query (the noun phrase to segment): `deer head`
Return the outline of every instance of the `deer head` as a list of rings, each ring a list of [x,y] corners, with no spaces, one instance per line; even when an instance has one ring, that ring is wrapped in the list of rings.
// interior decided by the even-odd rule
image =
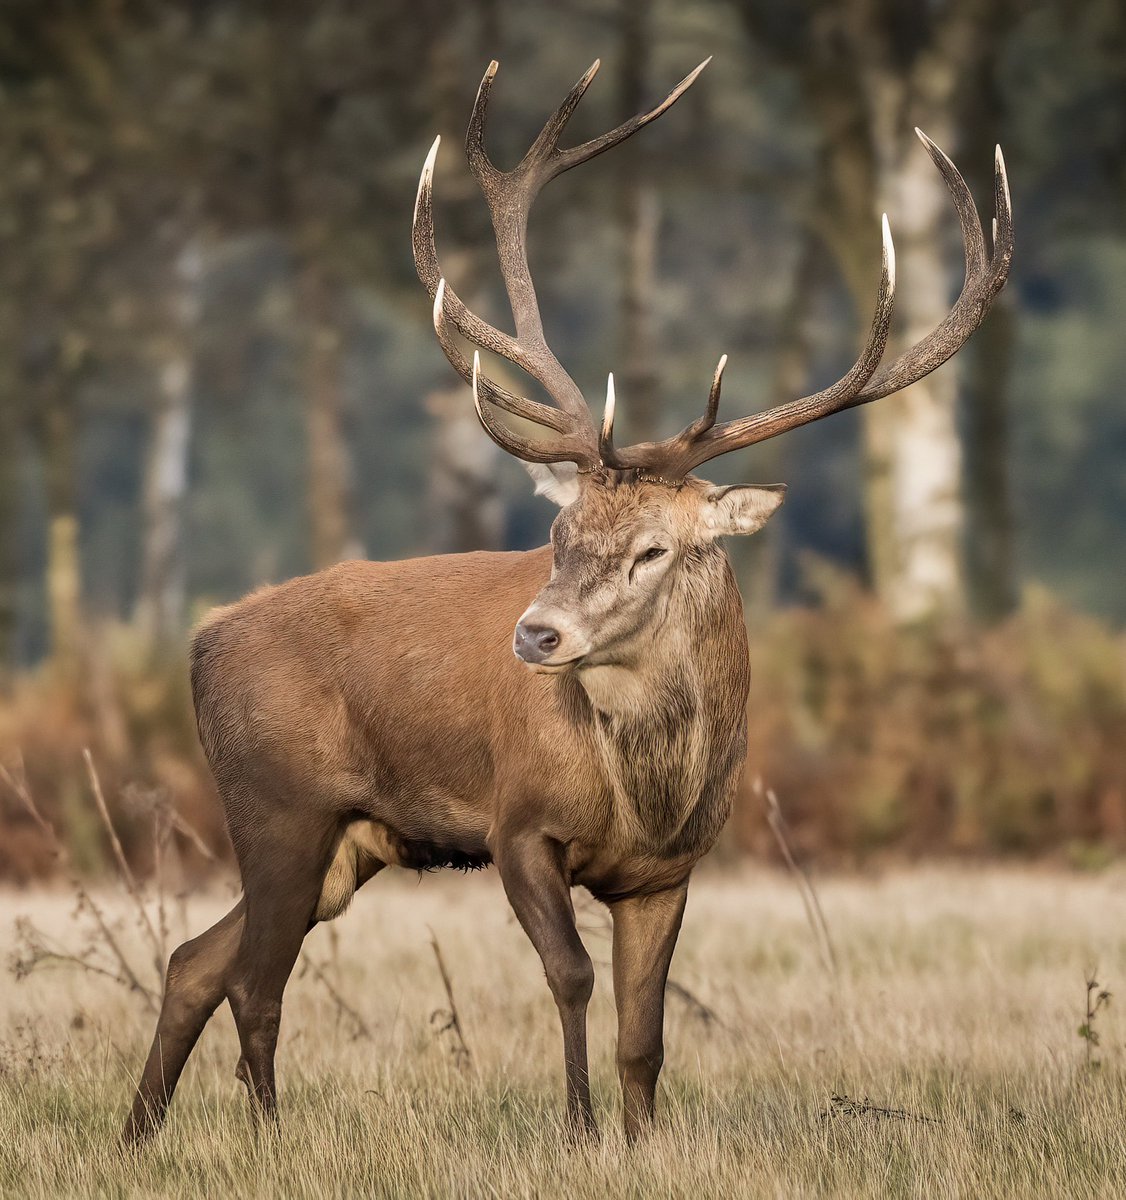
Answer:
[[[965,282],[949,313],[932,332],[889,363],[881,365],[891,322],[895,285],[894,249],[886,214],[882,220],[882,260],[875,310],[864,348],[852,368],[831,387],[747,417],[716,423],[726,355],[718,362],[704,414],[672,438],[620,448],[614,445],[615,394],[611,375],[601,427],[596,429],[582,393],[547,345],[527,258],[526,233],[531,204],[547,181],[613,147],[665,112],[689,88],[710,60],[704,60],[656,107],[577,147],[560,149],[561,134],[600,66],[596,60],[549,119],[521,161],[510,172],[497,169],[482,146],[485,119],[497,62],[490,63],[477,94],[466,137],[467,159],[488,203],[515,327],[514,337],[488,324],[468,310],[442,276],[435,249],[432,198],[433,172],[439,141],[435,140],[422,171],[412,228],[416,271],[434,300],[433,321],[440,345],[453,366],[470,385],[479,421],[494,442],[524,463],[541,493],[562,507],[552,527],[552,577],[520,619],[513,639],[516,656],[537,670],[553,672],[631,662],[661,626],[676,598],[700,601],[724,556],[716,544],[720,536],[758,531],[783,500],[783,486],[715,487],[691,474],[707,460],[900,390],[934,370],[962,347],[981,322],[1006,280],[1014,245],[1008,184],[999,146],[995,158],[995,215],[989,252],[971,193],[951,160],[920,129],[915,131],[946,182],[960,221],[965,253]],[[514,394],[482,374],[477,351],[470,365],[454,335],[505,358],[538,380],[555,404],[547,404]],[[499,420],[496,409],[538,425],[548,436],[531,439]]]

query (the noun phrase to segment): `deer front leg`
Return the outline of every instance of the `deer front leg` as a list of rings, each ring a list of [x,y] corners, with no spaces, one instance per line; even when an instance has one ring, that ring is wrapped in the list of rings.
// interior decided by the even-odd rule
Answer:
[[[540,836],[523,836],[497,844],[493,853],[511,906],[542,960],[548,983],[560,1014],[563,1034],[568,1122],[575,1135],[598,1135],[591,1104],[588,1069],[586,1015],[594,981],[593,966],[577,932],[568,881],[564,871],[562,846]]]
[[[663,1062],[664,995],[669,967],[681,925],[687,894],[687,884],[677,889],[619,900],[610,904],[613,921],[613,981],[618,1020],[617,1064],[623,1095],[625,1136],[632,1143],[653,1120],[655,1088]]]

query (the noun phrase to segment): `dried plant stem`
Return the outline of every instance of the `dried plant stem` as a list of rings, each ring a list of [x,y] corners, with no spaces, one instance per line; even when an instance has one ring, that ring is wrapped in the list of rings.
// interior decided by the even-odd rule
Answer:
[[[56,857],[66,871],[67,879],[81,909],[89,913],[95,924],[101,939],[118,965],[119,976],[114,976],[103,968],[83,957],[50,951],[40,942],[35,955],[36,962],[48,957],[63,961],[71,961],[96,974],[108,975],[142,996],[147,1006],[155,1013],[158,1006],[156,992],[144,984],[134,971],[101,909],[71,867],[67,850],[54,828],[39,809],[27,784],[21,763],[18,777],[0,763],[0,779],[17,798],[49,842]]]
[[[301,961],[303,965],[324,988],[336,1006],[338,1018],[342,1014],[348,1016],[355,1028],[355,1037],[372,1038],[372,1030],[360,1013],[345,999],[322,966],[315,961],[305,950],[301,952]]]
[[[730,1029],[714,1009],[698,998],[695,994],[682,984],[670,978],[666,982],[666,994],[674,996],[686,1005],[689,1011],[705,1025],[714,1025],[723,1029]]]
[[[462,1069],[470,1068],[474,1059],[465,1038],[453,991],[452,983],[436,936],[431,928],[430,940],[448,1000],[449,1007],[445,1014],[445,1020],[438,1032],[452,1031],[457,1039],[457,1044],[454,1053],[455,1060]],[[440,1013],[434,1013],[432,1020]]]
[[[154,875],[156,883],[158,947],[159,961],[162,965],[167,961],[168,929],[166,902],[165,871],[165,853],[170,837],[170,825],[165,805],[154,807],[153,824]]]
[[[836,953],[818,897],[809,874],[797,861],[788,840],[785,822],[777,796],[772,788],[764,788],[761,778],[755,778],[754,791],[765,800],[768,823],[788,867],[795,879],[823,966],[833,975],[834,979],[839,979],[839,968]]]
[[[133,904],[152,951],[157,978],[163,976],[164,964],[163,945],[148,913],[138,886],[125,857],[124,851],[106,804],[100,781],[89,748],[84,748],[83,755],[92,790],[101,820],[107,833],[122,882]]]
[[[937,1125],[942,1123],[936,1118],[902,1109],[875,1104],[866,1097],[858,1100],[846,1095],[833,1094],[830,1098],[830,1109],[822,1115],[824,1119],[832,1119],[842,1117],[873,1117],[873,1118],[932,1125]]]
[[[1085,1041],[1086,1065],[1088,1070],[1101,1067],[1101,1060],[1093,1058],[1093,1052],[1102,1042],[1096,1027],[1096,1018],[1103,1007],[1109,1004],[1112,994],[1100,985],[1097,979],[1098,968],[1094,965],[1085,972],[1086,994],[1086,1011],[1085,1020],[1078,1030],[1079,1036]]]

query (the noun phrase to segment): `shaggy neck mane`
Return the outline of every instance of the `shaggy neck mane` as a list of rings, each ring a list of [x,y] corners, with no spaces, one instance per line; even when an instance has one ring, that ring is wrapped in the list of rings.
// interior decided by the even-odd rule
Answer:
[[[676,853],[698,838],[714,835],[713,826],[726,818],[727,786],[733,763],[741,757],[744,738],[730,735],[744,723],[747,681],[746,648],[741,601],[725,551],[715,546],[691,551],[697,559],[683,564],[661,623],[652,630],[650,645],[643,658],[630,666],[600,667],[558,678],[557,695],[568,717],[589,736],[602,762],[617,803],[619,822],[625,835],[655,852]],[[733,743],[733,754],[716,756],[715,748]]]

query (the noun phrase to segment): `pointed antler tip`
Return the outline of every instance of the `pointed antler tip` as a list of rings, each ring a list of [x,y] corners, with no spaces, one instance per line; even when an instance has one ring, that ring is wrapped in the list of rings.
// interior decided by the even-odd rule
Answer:
[[[489,62],[485,72],[485,77],[490,79],[495,76],[499,68],[499,62],[494,59]]]
[[[616,405],[616,398],[613,373],[608,373],[606,397],[600,435],[601,448],[604,459],[607,451],[611,449],[610,444],[612,439]]]
[[[894,287],[896,267],[895,249],[888,217],[885,211],[881,218],[881,232],[884,261],[884,265],[890,286]]]
[[[942,157],[946,157],[944,153],[938,146],[933,139],[920,128],[916,126],[914,132],[924,146],[933,157],[937,155]]]
[[[722,374],[728,362],[728,356],[725,352],[720,358],[717,365],[716,372],[718,374]]]
[[[434,300],[432,310],[432,320],[435,330],[440,333],[444,318],[444,313],[443,309],[446,284],[444,277],[439,279],[438,285],[435,291]]]

